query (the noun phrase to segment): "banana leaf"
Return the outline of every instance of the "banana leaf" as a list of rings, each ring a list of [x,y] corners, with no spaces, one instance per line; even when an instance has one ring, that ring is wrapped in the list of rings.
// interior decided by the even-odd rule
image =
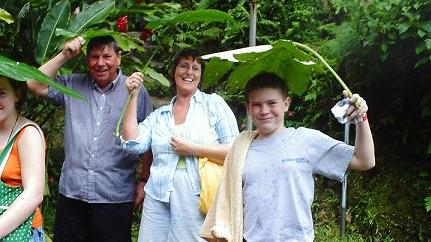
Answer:
[[[56,50],[61,43],[61,39],[55,36],[55,30],[58,28],[64,28],[68,25],[70,16],[70,12],[71,8],[68,0],[62,0],[55,5],[47,14],[44,19],[39,32],[37,40],[37,45],[35,51],[35,58],[38,63],[41,64],[48,58],[49,58],[53,51]]]
[[[115,39],[119,47],[124,51],[129,51],[133,49],[144,52],[145,50],[143,46],[145,44],[141,40],[122,33],[105,29],[100,29],[96,30],[92,29],[88,29],[83,32],[79,35],[83,37],[86,40],[87,44],[89,40],[95,37],[110,35]],[[78,36],[78,34],[62,29],[57,29],[54,33],[58,36],[63,36],[64,39],[70,39]],[[139,43],[142,44],[143,45],[139,45]]]
[[[95,24],[100,23],[106,19],[111,13],[115,8],[115,1],[109,0],[101,1],[96,2],[89,6],[89,7],[72,18],[68,27],[67,30],[76,34],[80,34],[84,28],[88,27]]]
[[[208,23],[215,22],[226,22],[234,20],[232,16],[222,11],[213,9],[205,9],[203,10],[197,10],[184,12],[174,16],[170,16],[160,19],[149,22],[146,26],[146,28],[154,29],[163,25],[180,23],[187,23],[204,22]]]
[[[85,99],[83,96],[73,90],[66,87],[52,80],[47,76],[36,68],[27,64],[14,61],[6,57],[0,55],[0,75],[19,81],[36,80],[40,82],[51,86],[57,89],[67,95],[80,99]]]

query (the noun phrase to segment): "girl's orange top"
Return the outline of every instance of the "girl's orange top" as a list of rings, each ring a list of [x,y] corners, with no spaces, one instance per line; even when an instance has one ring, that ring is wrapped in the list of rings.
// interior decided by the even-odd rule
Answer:
[[[19,158],[18,147],[18,143],[25,129],[24,127],[19,133],[14,143],[6,164],[4,168],[3,172],[1,176],[1,180],[8,185],[13,186],[22,186],[21,171],[21,162]],[[36,210],[33,220],[32,225],[33,228],[37,228],[42,226],[42,221],[43,221],[41,212],[39,206]]]

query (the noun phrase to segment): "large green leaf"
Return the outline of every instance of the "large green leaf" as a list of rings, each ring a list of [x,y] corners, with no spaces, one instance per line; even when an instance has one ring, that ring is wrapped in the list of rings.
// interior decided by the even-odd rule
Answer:
[[[4,21],[9,24],[13,23],[14,21],[13,17],[5,10],[0,8],[0,20]]]
[[[276,74],[286,81],[289,88],[294,94],[301,95],[307,90],[312,73],[322,71],[322,67],[318,64],[316,64],[312,56],[298,49],[292,41],[281,40],[276,42],[272,45],[272,49],[262,52],[253,52],[233,55],[239,62],[231,73],[227,81],[227,88],[229,92],[242,92],[247,81],[256,75],[262,72],[268,72]],[[228,72],[230,68],[226,60],[212,60],[207,64],[205,72],[205,77],[209,77],[211,82],[215,82]]]
[[[38,63],[41,64],[48,58],[51,56],[49,56],[61,43],[61,39],[55,36],[55,30],[58,28],[64,28],[68,25],[70,16],[70,12],[71,8],[68,0],[62,0],[55,5],[47,14],[41,26],[40,30],[38,34],[37,45],[35,51],[35,58]]]
[[[92,29],[89,29],[80,34],[87,42],[91,39],[96,37],[109,35],[113,37],[116,41],[119,47],[124,51],[129,51],[133,49],[136,49],[140,51],[145,51],[144,46],[143,48],[144,43],[140,39],[132,37],[128,35],[114,31],[106,29],[100,29],[96,30]],[[75,38],[78,34],[62,29],[58,29],[55,31],[55,35],[62,36],[66,39]]]
[[[216,85],[218,81],[230,71],[232,67],[233,63],[228,61],[224,61],[219,58],[211,58],[207,65],[206,66],[204,74],[203,82],[202,84],[204,89],[211,87]]]
[[[209,9],[204,9],[202,10],[197,10],[184,12],[174,16],[175,17],[169,16],[164,18],[149,22],[146,26],[147,28],[154,29],[160,26],[168,24],[184,23],[207,22],[205,23],[216,22],[225,22],[234,20],[232,16],[224,12],[219,10]]]
[[[147,76],[154,80],[158,81],[158,82],[164,86],[169,87],[170,85],[170,83],[168,79],[164,77],[164,76],[153,69],[148,67],[144,68],[146,69],[141,70],[142,73]]]
[[[106,19],[115,8],[115,2],[111,0],[107,0],[101,1],[96,2],[91,5],[85,10],[79,13],[71,19],[70,23],[67,29],[68,31],[79,34],[83,29],[87,27],[101,22]]]
[[[52,80],[36,68],[27,64],[14,61],[6,57],[0,55],[0,75],[5,76],[18,81],[36,80],[53,87],[66,94],[79,99],[83,99],[85,98],[73,90],[66,87]]]
[[[177,10],[181,10],[181,4],[177,3],[171,3],[165,2],[167,3],[150,3],[135,5],[131,5],[127,7],[116,7],[115,12],[117,16],[120,16],[130,14],[139,14],[140,16],[144,15],[148,16],[152,16],[157,15],[157,16],[164,15],[169,11],[174,10],[179,11]]]

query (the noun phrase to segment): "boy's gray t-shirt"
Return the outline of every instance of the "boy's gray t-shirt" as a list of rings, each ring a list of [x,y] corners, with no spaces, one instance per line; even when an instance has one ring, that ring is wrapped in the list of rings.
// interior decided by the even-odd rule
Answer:
[[[247,154],[243,172],[244,227],[244,237],[247,242],[274,242],[313,241],[314,237],[313,222],[311,212],[311,207],[314,196],[314,181],[313,174],[316,173],[335,180],[341,181],[353,156],[354,148],[330,137],[317,130],[302,128],[286,128],[273,136],[265,139],[253,141]]]

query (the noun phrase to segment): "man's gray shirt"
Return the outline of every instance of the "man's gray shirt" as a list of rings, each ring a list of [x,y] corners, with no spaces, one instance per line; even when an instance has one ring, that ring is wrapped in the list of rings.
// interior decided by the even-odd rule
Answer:
[[[305,128],[287,128],[268,138],[260,140],[254,140],[251,145],[247,154],[243,172],[244,223],[244,238],[249,242],[312,242],[314,237],[313,224],[311,210],[314,194],[314,181],[313,174],[319,174],[329,178],[341,181],[353,156],[353,148],[324,134],[319,131]]]
[[[119,138],[114,136],[115,127],[128,97],[128,91],[125,85],[126,77],[120,71],[118,76],[112,83],[102,90],[88,74],[75,74],[56,77],[56,81],[78,92],[85,97],[85,101],[65,95],[54,88],[49,87],[47,99],[65,107],[65,118],[64,137],[65,159],[62,167],[60,181],[60,193],[67,197],[91,203],[119,203],[133,201],[135,188],[135,170],[139,157],[121,149]],[[143,121],[152,110],[150,97],[144,87],[140,92],[138,104],[138,122]]]

